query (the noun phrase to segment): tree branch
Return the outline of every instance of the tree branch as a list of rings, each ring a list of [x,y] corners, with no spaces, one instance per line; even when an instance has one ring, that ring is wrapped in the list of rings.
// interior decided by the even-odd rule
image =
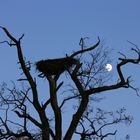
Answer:
[[[70,57],[74,57],[78,55],[79,54],[81,54],[95,49],[100,43],[100,38],[98,36],[98,42],[94,45],[88,48],[84,49],[82,49],[72,54]]]
[[[20,44],[22,37],[23,39],[24,33],[17,41],[17,39],[13,37],[5,27],[1,27],[1,25],[0,28],[2,28],[5,33],[14,43],[17,49],[18,56],[19,62],[23,71],[23,72],[25,75],[31,87],[33,99],[33,104],[39,115],[40,119],[42,123],[42,134],[44,138],[49,139],[49,128],[50,130],[49,126],[48,119],[46,115],[45,110],[42,109],[38,99],[38,94],[36,86],[36,82],[33,79],[30,73],[30,71],[26,65],[24,60],[21,47],[21,42]],[[45,124],[45,128],[44,126]]]
[[[13,111],[21,118],[26,118],[30,120],[33,124],[40,128],[42,127],[40,123],[35,119],[28,114],[24,115],[26,114],[21,114],[21,113],[17,111]]]
[[[73,134],[76,129],[77,126],[87,106],[89,100],[89,96],[86,94],[85,93],[85,92],[78,78],[77,77],[76,73],[78,72],[76,72],[71,74],[69,71],[69,73],[70,75],[77,88],[79,92],[81,97],[81,101],[76,113],[73,115],[72,120],[68,129],[65,135],[64,140],[71,140]],[[76,67],[75,69],[77,69]]]
[[[129,63],[138,64],[140,61],[140,51],[138,49],[134,49],[133,47],[133,49],[136,53],[137,51],[138,57],[137,59],[132,59],[120,58],[118,59],[122,61],[118,64],[117,65],[117,69],[120,80],[120,82],[113,85],[108,86],[104,86],[95,88],[91,88],[88,90],[86,90],[86,94],[91,95],[91,94],[100,93],[100,92],[112,90],[120,88],[128,88],[130,87],[129,80],[129,76],[125,81],[125,79],[121,70],[121,67]]]
[[[63,100],[60,106],[61,109],[62,107],[65,103],[65,102],[70,100],[73,99],[74,99],[80,96],[81,95],[77,95],[69,97],[68,97]]]
[[[61,140],[62,136],[62,116],[61,111],[58,105],[57,93],[57,89],[58,90],[61,85],[62,87],[63,82],[59,84],[58,88],[57,86],[57,82],[55,78],[53,79],[51,76],[47,76],[48,82],[49,80],[50,94],[50,101],[52,108],[54,112],[55,118],[55,128],[56,138],[59,140]]]

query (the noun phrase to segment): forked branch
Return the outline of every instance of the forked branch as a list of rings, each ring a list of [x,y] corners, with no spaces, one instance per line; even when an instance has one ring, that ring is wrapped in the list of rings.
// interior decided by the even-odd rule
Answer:
[[[84,48],[78,51],[77,51],[70,56],[70,57],[74,57],[80,54],[93,50],[98,46],[99,46],[100,42],[100,38],[98,36],[98,42],[94,45],[90,47],[84,49]]]
[[[130,80],[129,82],[130,77],[129,77],[125,79],[122,71],[121,68],[127,64],[131,63],[136,64],[138,64],[140,61],[140,50],[137,48],[132,48],[133,52],[134,50],[138,56],[137,58],[133,59],[127,59],[126,57],[124,58],[119,58],[119,59],[121,62],[117,64],[117,71],[119,76],[119,80],[121,80],[117,83],[112,85],[99,87],[95,88],[91,88],[85,92],[87,93],[85,94],[92,95],[90,94],[100,93],[100,92],[112,90],[120,88],[127,88],[131,87],[132,88],[131,84],[130,86]]]

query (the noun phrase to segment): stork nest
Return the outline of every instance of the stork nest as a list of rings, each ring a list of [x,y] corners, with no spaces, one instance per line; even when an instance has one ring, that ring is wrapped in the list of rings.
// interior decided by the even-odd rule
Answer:
[[[37,70],[40,72],[39,76],[42,77],[55,75],[59,75],[64,72],[64,71],[69,69],[70,68],[75,64],[77,64],[78,60],[75,59],[71,57],[68,57],[64,58],[52,59],[42,60],[37,62],[36,65]]]

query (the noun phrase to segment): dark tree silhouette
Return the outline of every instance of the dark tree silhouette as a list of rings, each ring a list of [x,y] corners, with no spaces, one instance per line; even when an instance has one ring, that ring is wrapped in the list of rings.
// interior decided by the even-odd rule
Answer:
[[[27,137],[31,140],[47,140],[51,139],[58,140],[71,140],[74,134],[80,135],[81,140],[92,139],[98,139],[102,140],[107,137],[111,135],[115,135],[117,131],[104,133],[102,130],[106,127],[117,123],[124,122],[131,123],[131,116],[125,115],[125,109],[123,108],[117,111],[116,115],[112,112],[106,112],[98,107],[96,113],[94,112],[90,105],[91,100],[92,101],[97,99],[93,98],[96,93],[100,94],[105,91],[114,90],[121,88],[133,88],[130,84],[130,77],[125,78],[121,69],[125,65],[131,63],[138,64],[140,60],[140,50],[136,47],[131,49],[139,56],[136,59],[127,58],[123,54],[123,58],[119,58],[120,62],[116,66],[119,77],[119,79],[116,83],[109,85],[105,85],[110,76],[106,72],[104,66],[108,60],[108,54],[106,50],[102,50],[100,44],[100,40],[98,37],[98,41],[94,46],[86,47],[84,42],[84,38],[81,38],[80,43],[81,49],[75,52],[68,56],[67,54],[65,58],[52,59],[46,60],[41,60],[36,63],[36,67],[40,73],[39,76],[46,79],[49,84],[49,96],[47,95],[48,98],[44,101],[40,101],[39,95],[38,84],[36,80],[31,73],[31,65],[30,61],[26,61],[23,56],[22,51],[21,45],[21,41],[24,36],[24,33],[20,38],[16,39],[5,27],[0,27],[4,32],[8,38],[0,43],[7,43],[10,47],[14,47],[17,49],[18,59],[25,78],[19,78],[18,81],[21,82],[28,81],[28,87],[19,90],[13,82],[13,89],[8,88],[7,84],[3,83],[1,86],[0,98],[1,98],[0,104],[5,110],[5,118],[0,117],[0,139],[18,139]],[[70,100],[72,104],[76,101],[75,109],[71,115],[71,120],[68,122],[64,122],[63,114],[64,114],[62,109]],[[59,100],[60,95],[59,91],[62,91],[62,88],[65,81],[60,82],[59,78],[64,72],[66,71],[71,81],[68,90],[66,89],[67,94],[63,95],[66,96]],[[11,110],[23,121],[20,123],[16,122],[9,119],[9,112]],[[40,119],[36,119],[28,109],[30,104],[37,113]],[[62,123],[67,123],[67,129],[63,133],[63,129]],[[32,125],[36,128],[35,132],[31,130],[28,126],[28,124]],[[48,110],[53,112],[53,117],[49,115]],[[18,129],[12,128],[11,124],[19,127]],[[98,128],[95,126],[98,125]]]
[[[67,58],[52,59],[38,61],[36,64],[37,69],[42,73],[38,75],[41,77],[49,76],[53,76],[53,75],[57,77],[59,77],[60,74],[63,73],[63,72],[71,67],[73,67],[71,66],[78,63],[78,60],[75,59],[71,57],[65,57]]]

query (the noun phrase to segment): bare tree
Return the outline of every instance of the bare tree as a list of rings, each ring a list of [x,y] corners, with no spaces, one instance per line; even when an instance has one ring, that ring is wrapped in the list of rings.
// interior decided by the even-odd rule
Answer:
[[[114,118],[114,113],[110,112],[106,112],[98,108],[97,113],[93,113],[89,105],[92,100],[97,100],[93,98],[96,93],[100,94],[105,91],[115,90],[121,88],[133,88],[130,84],[130,77],[125,78],[121,69],[125,65],[130,64],[128,63],[138,64],[140,60],[140,50],[136,47],[131,49],[139,56],[136,59],[128,58],[123,54],[123,58],[119,58],[120,62],[116,66],[119,77],[119,80],[115,83],[111,85],[105,85],[110,76],[105,71],[104,66],[108,60],[108,53],[100,48],[100,40],[98,37],[98,41],[96,44],[89,47],[85,46],[84,40],[85,38],[81,38],[79,45],[81,46],[80,50],[74,52],[70,55],[66,55],[66,57],[62,58],[45,60],[41,60],[36,63],[37,70],[39,71],[39,78],[46,78],[49,84],[49,97],[43,102],[39,100],[39,94],[38,85],[35,78],[31,75],[31,65],[30,61],[26,61],[23,56],[21,45],[21,41],[24,36],[24,33],[20,38],[16,39],[5,27],[0,27],[4,32],[9,39],[1,42],[1,44],[6,43],[11,47],[15,47],[17,51],[19,63],[24,74],[24,78],[19,78],[18,81],[21,82],[28,81],[28,86],[25,87],[19,90],[13,82],[13,87],[11,90],[4,82],[1,86],[0,98],[1,98],[0,104],[2,108],[5,112],[5,117],[0,117],[0,139],[21,139],[27,137],[31,140],[47,140],[51,139],[58,140],[64,139],[65,140],[71,140],[74,134],[78,134],[81,138],[81,140],[92,139],[103,139],[111,135],[115,135],[117,131],[105,133],[104,134],[102,130],[106,127],[117,123],[124,122],[131,122],[131,117],[124,115],[124,109],[117,111],[118,117]],[[62,123],[64,123],[63,112],[63,108],[70,100],[72,103],[76,101],[76,106],[71,117],[70,123],[67,123],[68,126],[65,134],[62,128],[63,128]],[[60,82],[59,78],[64,72],[66,71],[71,81],[69,85],[69,89],[64,92],[69,92],[61,100],[57,97],[60,97],[60,93],[65,82],[65,81]],[[9,119],[9,113],[11,109],[22,121],[20,123],[13,121]],[[36,119],[28,109],[30,105],[36,111],[39,118],[40,119]],[[112,121],[106,120],[104,115],[109,115],[112,117]],[[29,129],[29,124],[36,128],[35,132]],[[17,130],[10,128],[11,124],[12,125],[18,126]],[[49,109],[53,112],[53,116],[51,116],[47,113]],[[98,124],[99,128],[95,128],[96,124]]]

